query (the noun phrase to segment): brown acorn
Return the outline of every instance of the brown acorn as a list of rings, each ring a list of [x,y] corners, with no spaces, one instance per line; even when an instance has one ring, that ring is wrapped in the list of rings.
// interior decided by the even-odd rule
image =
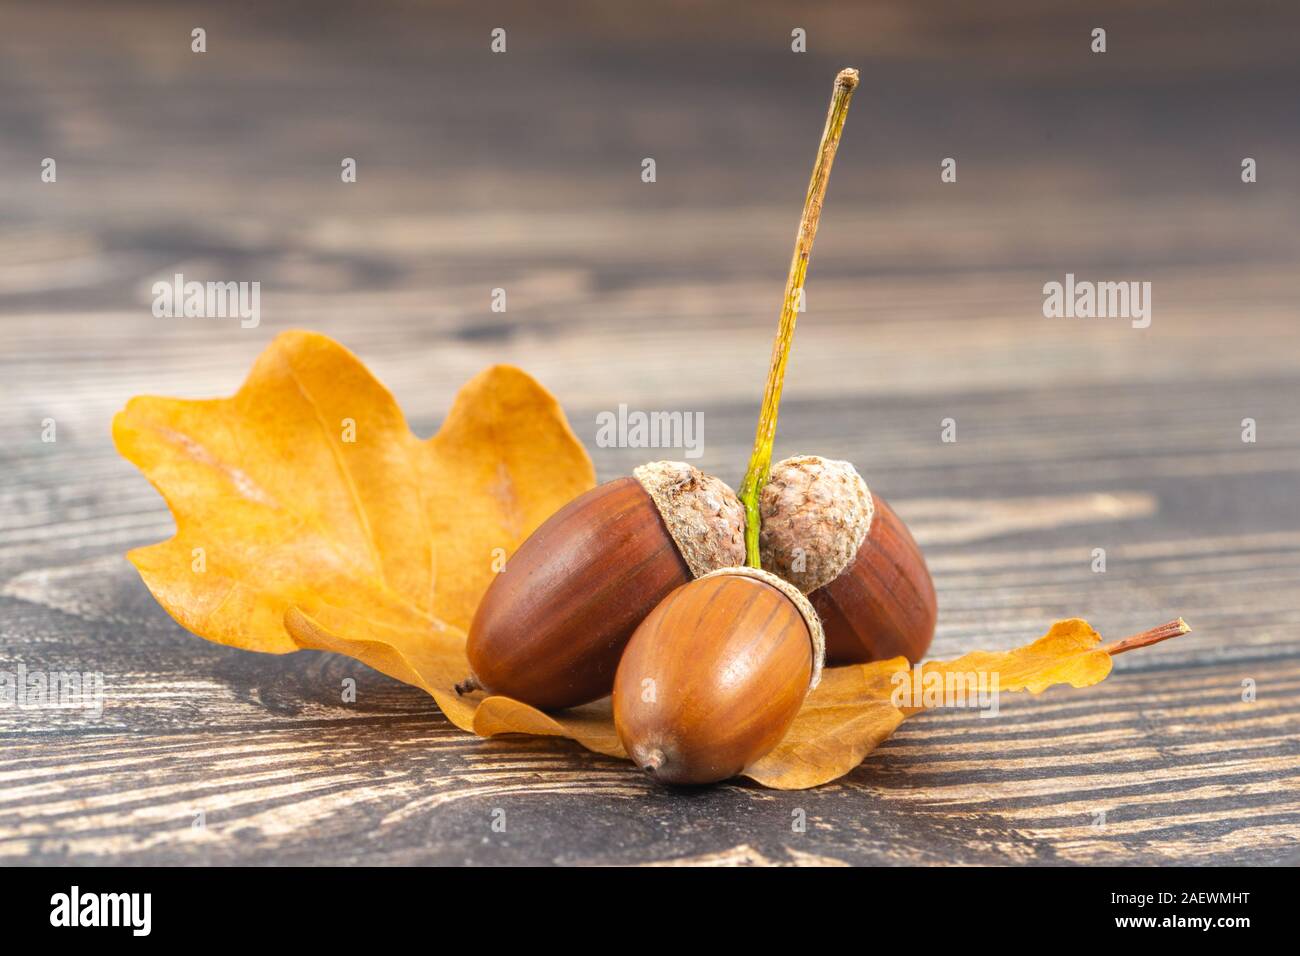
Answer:
[[[610,693],[621,653],[636,627],[665,595],[698,576],[744,560],[744,514],[735,493],[723,482],[681,462],[653,462],[635,469],[634,476],[613,480],[581,495],[544,522],[511,557],[485,593],[471,624],[466,648],[473,674],[456,688],[460,693],[481,689],[515,698],[542,709],[558,709],[587,703]]]
[[[820,681],[823,651],[820,626],[810,604],[796,588],[769,573],[747,567],[724,568],[677,588],[651,612],[633,635],[619,665],[614,685],[613,708],[616,730],[629,756],[641,769],[667,784],[703,784],[725,780],[739,773],[778,744],[799,712],[808,691]]]
[[[827,664],[860,663],[902,655],[915,663],[926,653],[933,636],[937,613],[935,590],[925,560],[905,525],[879,496],[874,496],[851,463],[801,455],[774,464],[760,497],[761,525],[760,546],[763,565],[806,593],[825,627]]]

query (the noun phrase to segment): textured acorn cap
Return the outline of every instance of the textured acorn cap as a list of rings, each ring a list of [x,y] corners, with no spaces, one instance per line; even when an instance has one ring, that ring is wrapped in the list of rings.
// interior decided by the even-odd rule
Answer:
[[[813,606],[799,589],[787,581],[768,571],[745,566],[719,568],[701,577],[708,578],[729,575],[750,577],[774,587],[795,604],[807,626],[812,647],[812,667],[809,690],[817,687],[821,679],[825,657],[825,639],[823,626]]]
[[[795,456],[773,465],[760,497],[760,554],[763,565],[808,594],[835,580],[853,560],[871,528],[875,504],[865,482],[850,463],[813,456]]]
[[[744,509],[734,491],[722,481],[684,462],[658,461],[639,466],[632,472],[652,499],[693,576],[697,578],[719,568],[742,564],[745,559],[744,527],[745,521]]]

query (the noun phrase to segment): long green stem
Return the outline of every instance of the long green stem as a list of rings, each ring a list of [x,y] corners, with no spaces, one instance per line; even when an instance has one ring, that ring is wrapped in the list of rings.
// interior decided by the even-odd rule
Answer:
[[[798,314],[802,304],[804,284],[835,154],[839,144],[853,92],[859,81],[858,70],[845,68],[837,75],[825,126],[805,200],[790,268],[752,453],[739,493],[746,515],[746,556],[749,567],[760,568],[759,539],[760,523],[759,496],[769,474],[783,382]]]

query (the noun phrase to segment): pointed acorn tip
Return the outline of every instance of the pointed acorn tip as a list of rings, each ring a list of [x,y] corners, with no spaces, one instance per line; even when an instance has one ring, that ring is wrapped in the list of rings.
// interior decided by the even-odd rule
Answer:
[[[458,696],[462,696],[468,693],[483,689],[482,686],[475,677],[472,675],[461,681],[455,684],[454,689]]]
[[[641,769],[647,773],[653,774],[663,766],[665,758],[663,752],[658,749],[652,749],[639,757],[637,762]]]

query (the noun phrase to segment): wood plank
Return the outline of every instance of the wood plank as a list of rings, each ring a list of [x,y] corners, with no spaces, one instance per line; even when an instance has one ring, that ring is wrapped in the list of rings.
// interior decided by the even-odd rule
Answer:
[[[493,8],[510,26],[510,55],[487,54],[485,20],[473,6],[207,9],[211,52],[189,53],[192,10],[143,4],[10,4],[0,36],[1,117],[0,336],[0,668],[88,669],[105,677],[105,711],[0,709],[0,859],[7,863],[520,863],[692,865],[1300,863],[1300,332],[1295,303],[1300,185],[1287,169],[1300,144],[1290,97],[1300,73],[1286,11],[1240,16],[1208,0],[1189,0],[1174,23],[1161,10],[1111,10],[1115,47],[1098,70],[1070,13],[1019,0],[935,14],[901,0],[800,9],[812,53],[788,53],[788,6],[762,0],[740,17],[722,6],[672,3],[609,13],[577,0],[564,18],[521,0]],[[427,696],[342,658],[308,652],[275,658],[214,646],[182,632],[151,599],[121,555],[173,533],[165,505],[110,445],[110,417],[134,394],[229,395],[277,332],[309,326],[342,340],[394,391],[417,434],[434,432],[458,386],[489,363],[519,363],[556,392],[605,479],[666,452],[595,447],[595,415],[618,405],[704,412],[703,467],[735,485],[746,458],[789,246],[830,75],[851,59],[864,67],[864,85],[837,164],[786,390],[777,455],[813,452],[853,460],[923,543],[940,597],[935,657],[1023,643],[1059,617],[1083,616],[1112,638],[1182,614],[1194,633],[1120,660],[1101,686],[1005,699],[999,720],[950,711],[918,716],[843,781],[799,794],[734,783],[693,794],[658,789],[620,763],[553,739],[477,740],[450,727]],[[153,318],[150,286],[175,273],[263,282],[261,325]],[[1153,322],[1044,319],[1042,286],[1067,274],[1152,282]],[[959,157],[959,183],[938,182],[938,159]],[[359,158],[359,182],[339,183],[340,157]],[[58,157],[57,185],[36,176],[43,156]],[[1239,181],[1245,154],[1259,159],[1259,183]],[[659,181],[641,183],[639,162],[655,155]],[[492,288],[508,289],[509,312],[490,312]],[[356,704],[339,700],[343,679],[358,681]],[[1258,422],[1258,441],[1241,442],[1242,419]],[[957,420],[958,442],[939,440],[946,417]],[[58,442],[40,441],[44,418],[57,421]],[[1093,548],[1106,549],[1106,573],[1093,573]]]
[[[1300,679],[1300,661],[1290,658],[1261,675],[1259,700],[1242,703],[1236,667],[1216,665],[1124,673],[1087,692],[1051,691],[1038,698],[1006,698],[1004,719],[988,722],[971,713],[935,713],[916,718],[847,779],[816,791],[780,794],[732,784],[691,795],[685,819],[712,819],[717,825],[691,836],[680,832],[682,795],[663,790],[622,762],[591,755],[567,743],[521,738],[482,742],[451,729],[417,693],[390,693],[384,704],[406,713],[358,715],[317,702],[308,712],[235,728],[221,709],[208,714],[205,729],[63,734],[7,746],[0,760],[0,857],[11,860],[32,854],[74,862],[204,859],[210,862],[253,861],[273,850],[281,862],[303,861],[327,835],[340,856],[334,861],[455,862],[467,853],[480,862],[581,862],[592,859],[654,862],[678,855],[730,854],[741,841],[768,860],[790,862],[802,852],[845,862],[1098,862],[1124,854],[1127,862],[1190,860],[1294,862],[1300,847],[1294,827],[1300,771],[1300,716],[1292,705]],[[556,825],[575,828],[561,850],[536,837]],[[817,840],[789,829],[795,808],[804,808]],[[437,844],[409,838],[432,823],[439,829]],[[507,833],[491,834],[493,810],[505,809]],[[203,810],[206,827],[192,830],[193,814]]]

